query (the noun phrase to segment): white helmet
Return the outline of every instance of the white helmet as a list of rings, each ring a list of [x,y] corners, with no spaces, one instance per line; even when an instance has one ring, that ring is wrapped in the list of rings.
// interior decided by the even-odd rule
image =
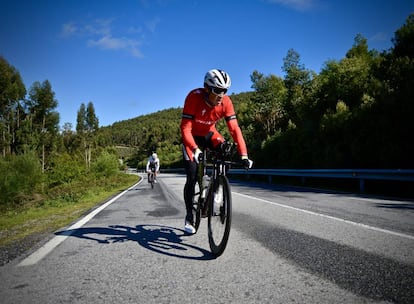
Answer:
[[[212,88],[228,89],[231,85],[231,81],[230,77],[225,71],[217,69],[212,69],[206,73],[204,80],[204,84]]]
[[[154,152],[152,155],[153,160],[154,159],[157,159],[158,157],[156,153]]]

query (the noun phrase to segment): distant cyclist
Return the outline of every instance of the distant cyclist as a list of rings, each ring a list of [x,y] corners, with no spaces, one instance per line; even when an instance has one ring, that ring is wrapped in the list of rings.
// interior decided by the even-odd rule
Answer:
[[[160,164],[159,158],[155,152],[153,152],[151,156],[148,159],[147,165],[146,166],[146,170],[148,174],[148,183],[150,180],[149,178],[152,171],[154,174],[154,183],[157,183],[157,179],[156,178],[159,172]]]
[[[218,132],[215,125],[220,119],[224,118],[231,135],[233,139],[237,144],[239,154],[246,168],[251,168],[253,162],[248,157],[247,148],[240,128],[237,121],[232,101],[226,93],[231,84],[230,76],[224,71],[217,69],[212,69],[206,73],[204,80],[204,87],[195,89],[189,92],[185,100],[180,128],[183,142],[183,155],[186,174],[186,182],[184,188],[184,199],[186,207],[186,214],[184,230],[188,233],[192,234],[196,231],[193,224],[192,201],[197,181],[198,158],[201,153],[201,149],[208,147],[213,149],[218,147],[224,140],[223,136]],[[206,142],[205,137],[209,132],[213,132],[210,142]]]

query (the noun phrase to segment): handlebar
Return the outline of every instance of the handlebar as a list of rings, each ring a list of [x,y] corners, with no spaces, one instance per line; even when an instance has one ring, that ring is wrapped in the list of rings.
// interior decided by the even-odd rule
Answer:
[[[239,165],[246,168],[248,170],[242,160],[236,161],[232,160],[235,155],[237,151],[237,143],[230,142],[228,141],[224,141],[216,147],[214,149],[204,148],[203,152],[198,157],[198,163],[202,163],[207,164],[207,159],[213,163],[223,163],[226,165]],[[214,133],[209,131],[205,138],[205,142],[210,142],[212,137]]]
[[[224,163],[225,165],[229,165],[244,166],[242,160],[232,160],[237,154],[237,144],[232,142],[225,141],[218,146],[214,149],[207,148],[202,151],[204,152],[199,155],[198,159],[200,163],[203,162],[207,165],[207,162],[214,163]],[[207,160],[204,162],[204,158]]]

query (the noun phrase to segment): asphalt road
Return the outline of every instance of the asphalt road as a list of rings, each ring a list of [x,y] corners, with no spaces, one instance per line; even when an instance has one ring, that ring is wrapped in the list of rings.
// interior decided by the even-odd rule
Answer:
[[[250,303],[414,303],[414,202],[376,198],[299,188],[277,187],[232,182],[233,200],[233,222],[229,243],[223,255],[216,259],[209,252],[206,219],[202,223],[198,234],[190,236],[183,233],[184,205],[182,197],[184,179],[183,175],[163,174],[153,190],[145,180],[107,202],[79,222],[58,231],[31,251],[0,268],[0,300],[2,304],[17,303]]]

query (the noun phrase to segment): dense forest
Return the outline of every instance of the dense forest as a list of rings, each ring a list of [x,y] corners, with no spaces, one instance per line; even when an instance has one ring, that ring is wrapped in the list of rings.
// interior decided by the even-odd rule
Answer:
[[[164,167],[168,166],[179,166],[182,158],[180,145],[181,139],[179,128],[182,110],[181,108],[173,108],[115,123],[112,126],[100,128],[99,133],[101,138],[105,140],[107,144],[117,147],[119,154],[131,167],[144,167],[148,157],[153,150],[157,152]]]
[[[327,61],[319,74],[307,69],[300,59],[300,55],[293,49],[288,51],[282,68],[285,74],[283,78],[273,75],[264,75],[258,71],[253,71],[251,78],[253,91],[230,95],[236,107],[238,120],[248,144],[250,157],[255,160],[255,166],[265,168],[414,168],[413,114],[414,110],[414,15],[410,15],[403,26],[395,32],[392,49],[380,53],[375,50],[370,50],[364,37],[357,35],[352,46],[346,53],[344,58],[338,61]],[[180,164],[179,137],[180,109],[171,109],[161,112],[117,123],[110,127],[101,129],[106,138],[112,138],[112,145],[136,146],[138,153],[135,158],[139,160],[146,156],[145,152],[152,149],[158,150],[164,165]],[[229,138],[224,123],[220,123],[219,128]]]
[[[252,91],[231,94],[236,109],[238,120],[248,145],[250,158],[254,160],[257,168],[414,168],[413,116],[414,108],[414,14],[410,14],[403,25],[395,31],[391,49],[380,52],[369,48],[366,38],[358,34],[342,60],[327,60],[319,73],[309,70],[300,59],[300,54],[293,49],[288,50],[282,68],[285,76],[265,75],[258,70],[251,73]],[[182,108],[173,108],[115,123],[106,127],[100,127],[93,103],[80,104],[75,131],[70,123],[66,123],[60,128],[59,114],[56,110],[58,104],[50,81],[35,82],[27,92],[17,69],[0,55],[0,171],[0,202],[19,201],[19,194],[31,194],[33,190],[42,193],[79,181],[83,175],[93,174],[94,178],[101,176],[109,176],[125,166],[143,166],[149,153],[157,150],[163,167],[181,166],[180,139],[179,127]],[[225,137],[230,139],[224,122],[219,122],[218,127]]]

